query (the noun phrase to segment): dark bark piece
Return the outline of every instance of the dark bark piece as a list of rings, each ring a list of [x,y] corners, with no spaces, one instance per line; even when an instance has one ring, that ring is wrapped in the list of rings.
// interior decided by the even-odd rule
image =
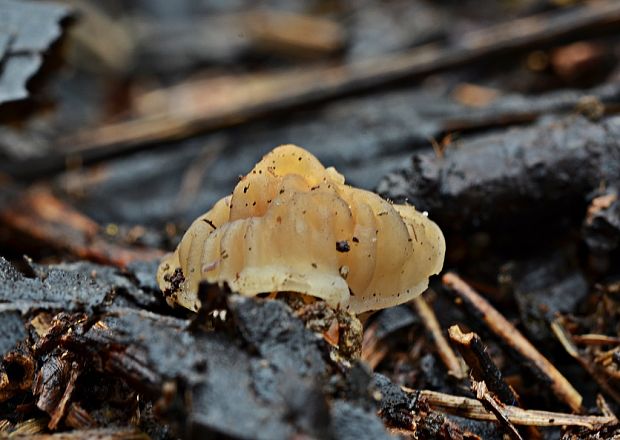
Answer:
[[[206,434],[239,438],[281,438],[292,435],[293,431],[285,420],[284,407],[266,404],[255,394],[249,368],[251,358],[239,348],[234,340],[222,334],[206,334],[192,335],[185,330],[189,322],[131,310],[119,310],[116,314],[105,317],[99,325],[93,327],[82,336],[63,337],[63,344],[90,358],[89,364],[100,365],[117,377],[122,377],[136,388],[153,397],[167,394],[161,387],[172,379],[189,392],[190,400],[184,404],[173,402],[184,399],[183,391],[172,391],[171,400],[161,410],[178,423],[185,437],[199,437]]]
[[[253,300],[240,297],[236,297],[231,306],[238,327],[246,341],[280,374],[293,371],[302,376],[318,378],[326,372],[326,365],[319,347],[323,340],[312,332],[308,330],[300,320],[293,317],[291,311],[284,303],[277,301],[262,301],[257,303]]]
[[[206,364],[207,374],[203,381],[191,388],[192,406],[188,410],[187,424],[190,438],[201,438],[208,435],[235,438],[253,438],[261,439],[290,437],[295,429],[282,419],[285,414],[281,406],[267,403],[254,392],[254,383],[249,371],[250,359],[244,352],[225,343],[212,344],[202,343],[199,347],[209,355],[209,360]],[[276,388],[277,381],[270,385]],[[279,380],[287,380],[282,375]]]
[[[29,79],[38,71],[41,66],[43,61],[41,55],[37,54],[19,54],[17,55],[10,55],[2,64],[2,72],[0,76],[0,103],[15,101],[24,99],[28,97],[29,93],[26,86]]]
[[[8,261],[0,256],[0,304],[0,309],[7,313],[18,310],[25,313],[38,308],[64,310],[98,309],[113,305],[118,306],[130,306],[155,307],[161,304],[161,298],[143,291],[118,269],[85,262],[46,266],[32,264],[32,277],[27,277],[15,269]]]
[[[470,432],[483,432],[485,439],[503,438],[495,427],[487,423],[453,417],[449,418],[432,410],[419,395],[406,393],[383,374],[374,373],[372,385],[380,395],[378,402],[379,406],[379,414],[388,426],[412,431],[417,434],[416,438],[429,439],[476,439],[476,435]]]
[[[0,357],[2,357],[10,351],[15,348],[18,343],[26,339],[26,333],[23,321],[20,313],[16,311],[7,310],[3,311],[0,311]]]
[[[385,376],[378,373],[373,374],[372,386],[381,394],[378,400],[379,414],[389,425],[404,428],[408,428],[412,426],[414,419],[415,400],[409,396],[398,386]]]
[[[150,261],[133,261],[127,265],[127,272],[134,277],[138,287],[144,291],[154,293],[159,293],[161,289],[157,283],[156,275],[159,264],[159,260],[154,260]]]
[[[323,380],[337,372],[328,357],[324,342],[294,317],[289,307],[278,301],[234,297],[228,302],[227,320],[239,325],[239,333],[217,329],[206,333],[197,328],[190,332],[188,321],[132,309],[119,309],[104,316],[96,323],[82,315],[68,315],[39,342],[37,352],[39,356],[59,347],[82,359],[88,365],[97,366],[112,377],[121,378],[146,396],[159,399],[159,413],[167,415],[186,437],[199,438],[206,435],[234,438],[287,438],[296,433],[305,433],[317,438],[334,437],[360,428],[375,435],[381,424],[371,410],[356,407],[364,402],[367,407],[372,407],[368,394],[362,393],[360,404],[356,399],[349,410],[357,416],[346,423],[339,418],[337,428],[332,420],[343,413],[326,403],[332,392]],[[354,428],[354,423],[364,423]]]
[[[573,250],[569,248],[561,248],[548,255],[537,257],[528,261],[519,261],[508,263],[501,268],[500,281],[506,289],[513,293],[519,309],[520,321],[525,327],[529,336],[536,341],[555,341],[549,328],[550,323],[555,319],[558,313],[565,314],[571,314],[575,313],[579,304],[586,299],[589,292],[589,285],[584,275],[576,263],[576,257]]]
[[[0,61],[2,69],[0,71],[0,104],[25,98],[29,95],[26,86],[27,82],[39,69],[42,63],[42,55],[62,34],[62,21],[70,16],[70,10],[67,6],[48,3],[25,1],[3,0],[0,4],[0,27],[2,34],[0,38]]]
[[[383,425],[373,412],[354,405],[344,400],[337,400],[332,402],[331,411],[331,428],[334,438],[345,440],[369,440],[373,439],[386,440],[394,438],[387,434]]]
[[[585,210],[586,196],[603,181],[612,182],[618,180],[620,173],[620,117],[613,117],[595,123],[578,115],[557,121],[547,121],[528,128],[511,129],[494,134],[481,136],[460,143],[458,148],[448,148],[442,158],[431,153],[414,156],[412,166],[386,177],[379,187],[379,191],[386,197],[396,201],[407,200],[421,210],[428,210],[432,218],[447,230],[484,225],[505,228],[509,226],[516,229],[527,224],[538,229],[565,213],[581,220]]]

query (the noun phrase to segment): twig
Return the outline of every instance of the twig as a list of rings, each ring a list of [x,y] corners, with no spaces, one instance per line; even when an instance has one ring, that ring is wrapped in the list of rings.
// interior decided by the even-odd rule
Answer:
[[[600,394],[598,394],[596,400],[596,402],[597,406],[603,415],[611,417],[616,417],[614,413],[609,406],[604,397]]]
[[[455,325],[449,328],[449,333],[451,340],[456,346],[470,368],[470,374],[472,377],[472,388],[477,392],[476,386],[480,390],[482,385],[476,385],[479,383],[487,387],[500,402],[509,405],[522,406],[519,397],[513,388],[505,382],[501,372],[488,354],[482,341],[478,335],[474,332],[463,334],[458,326]],[[534,427],[530,427],[527,431],[522,434],[527,438],[536,439],[542,438],[541,433]],[[512,431],[513,427],[505,426],[507,430]]]
[[[590,429],[603,425],[618,422],[614,416],[598,416],[578,415],[536,410],[527,410],[513,406],[500,404],[503,413],[513,425],[546,427],[559,426],[581,426]],[[484,407],[478,400],[461,396],[457,396],[429,390],[416,390],[405,387],[400,387],[406,392],[412,394],[429,405],[432,409],[444,413],[478,420],[495,421],[497,417],[488,411]]]
[[[456,346],[468,365],[471,369],[471,374],[476,381],[484,381],[491,391],[499,398],[501,402],[510,405],[518,405],[519,399],[514,390],[503,380],[502,374],[488,354],[485,347],[480,338],[476,333],[471,333],[463,334],[458,326],[455,325],[449,328],[449,335],[452,341]]]
[[[601,388],[607,394],[618,403],[620,403],[620,393],[609,384],[605,377],[601,377],[606,373],[604,371],[600,371],[600,367],[597,368],[596,363],[584,358],[575,344],[571,336],[562,323],[560,318],[556,318],[551,324],[551,329],[554,334],[568,354],[576,360],[594,379]]]
[[[571,339],[577,344],[592,345],[620,345],[620,338],[606,335],[592,334],[584,334],[582,335],[571,335]]]
[[[43,418],[34,419],[33,418],[16,424],[11,434],[11,438],[26,438],[30,439],[35,437],[35,434],[39,434],[45,430],[47,422],[47,420]]]
[[[458,358],[455,354],[444,336],[436,316],[433,310],[422,296],[417,296],[412,302],[425,327],[432,337],[436,345],[439,356],[446,367],[449,374],[458,379],[463,379],[467,377],[462,365]]]
[[[529,361],[525,364],[535,367],[537,373],[542,375],[549,381],[551,388],[557,397],[564,402],[575,412],[581,412],[582,396],[556,368],[552,363],[548,360],[501,314],[459,277],[453,273],[446,273],[443,278],[443,283],[452,290],[470,307],[474,310],[476,315],[480,317],[492,332],[502,339],[507,345]]]
[[[523,438],[504,412],[504,407],[501,403],[496,401],[490,393],[484,381],[474,381],[472,383],[472,390],[475,391],[477,398],[486,410],[492,413],[506,430],[511,438],[514,440],[523,440]]]

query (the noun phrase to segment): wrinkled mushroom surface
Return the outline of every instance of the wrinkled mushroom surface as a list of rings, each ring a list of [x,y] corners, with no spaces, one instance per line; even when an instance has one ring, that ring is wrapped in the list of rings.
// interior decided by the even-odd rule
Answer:
[[[441,230],[436,224],[410,206],[391,204],[374,193],[345,185],[343,176],[333,168],[326,168],[310,153],[295,145],[283,145],[271,151],[236,185],[233,194],[218,201],[211,210],[194,221],[174,253],[166,257],[159,267],[158,282],[170,302],[194,310],[198,308],[197,291],[200,281],[228,285],[232,291],[249,296],[267,292],[299,292],[323,299],[333,307],[344,307],[355,313],[384,308],[406,302],[426,289],[429,276],[440,272],[444,261],[445,243]]]

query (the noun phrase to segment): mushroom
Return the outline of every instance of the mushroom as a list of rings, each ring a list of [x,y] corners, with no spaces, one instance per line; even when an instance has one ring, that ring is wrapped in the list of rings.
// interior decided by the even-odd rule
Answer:
[[[323,299],[332,307],[344,308],[356,314],[389,307],[408,301],[426,289],[429,277],[442,269],[445,251],[444,237],[438,226],[412,206],[391,204],[374,193],[345,185],[343,176],[332,167],[326,168],[308,151],[293,145],[284,145],[271,150],[236,186],[232,194],[218,201],[211,210],[193,222],[175,251],[163,260],[158,271],[158,282],[168,301],[193,310],[198,308],[197,290],[201,281],[228,285],[231,290],[247,296],[270,292],[298,292]]]

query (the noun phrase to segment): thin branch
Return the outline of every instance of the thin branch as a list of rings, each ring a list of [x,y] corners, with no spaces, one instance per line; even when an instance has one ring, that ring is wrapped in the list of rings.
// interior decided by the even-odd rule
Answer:
[[[583,357],[571,336],[558,317],[551,323],[551,329],[554,334],[568,354],[576,360],[592,377],[597,383],[602,390],[618,403],[620,403],[620,393],[612,387],[606,378],[604,377],[605,373],[600,367],[597,368],[596,363],[588,359]]]
[[[581,415],[535,410],[527,410],[513,406],[500,404],[503,413],[509,421],[515,425],[526,426],[552,427],[569,426],[581,426],[590,429],[603,425],[618,422],[614,416],[597,416]],[[426,390],[416,390],[405,387],[400,387],[406,392],[412,394],[429,405],[433,409],[441,413],[455,415],[477,420],[496,421],[495,415],[486,410],[478,400],[470,398]]]
[[[450,346],[443,333],[436,316],[433,310],[422,296],[418,296],[413,300],[413,304],[425,327],[432,337],[437,348],[439,356],[446,367],[450,375],[459,379],[463,379],[467,376],[462,364]]]
[[[552,390],[557,397],[564,402],[575,412],[581,412],[582,396],[548,359],[541,354],[511,323],[488,302],[459,277],[453,273],[446,273],[443,278],[443,283],[460,297],[487,326],[491,331],[499,337],[511,348],[522,356],[527,359],[526,365],[534,366],[537,373],[543,375],[549,382]]]
[[[472,381],[472,390],[475,391],[477,398],[486,410],[492,413],[507,432],[510,437],[514,440],[523,440],[523,438],[509,419],[504,410],[505,409],[504,405],[494,399],[492,395],[490,394],[484,381]]]

